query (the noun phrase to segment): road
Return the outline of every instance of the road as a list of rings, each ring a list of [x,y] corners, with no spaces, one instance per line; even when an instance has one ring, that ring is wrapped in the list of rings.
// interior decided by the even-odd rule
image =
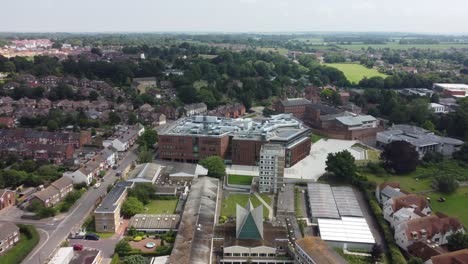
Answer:
[[[126,155],[119,163],[118,169],[114,170],[110,169],[104,178],[104,181],[98,189],[91,188],[81,197],[64,217],[55,221],[54,219],[34,221],[30,220],[15,220],[15,222],[33,224],[37,227],[41,235],[40,243],[36,247],[26,258],[23,262],[25,264],[41,264],[47,261],[52,254],[68,236],[72,230],[76,230],[80,227],[91,211],[95,208],[96,202],[100,197],[106,195],[107,190],[107,186],[113,184],[118,177],[115,176],[116,171],[118,170],[122,170],[136,160],[137,156],[135,153],[136,145],[128,151]]]

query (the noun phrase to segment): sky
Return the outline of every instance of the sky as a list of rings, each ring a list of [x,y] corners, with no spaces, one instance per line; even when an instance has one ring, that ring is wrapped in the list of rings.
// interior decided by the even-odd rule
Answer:
[[[402,32],[425,33],[468,33],[468,0],[288,0],[133,0],[2,0],[0,15],[0,32],[24,31],[29,32],[278,32],[323,31],[365,32]]]

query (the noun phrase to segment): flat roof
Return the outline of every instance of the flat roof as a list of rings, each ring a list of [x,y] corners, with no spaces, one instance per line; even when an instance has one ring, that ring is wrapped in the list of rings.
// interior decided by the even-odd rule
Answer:
[[[467,84],[457,83],[434,83],[434,87],[435,86],[445,89],[459,89],[464,90],[468,89],[468,85]]]
[[[50,261],[49,264],[59,264],[68,263],[69,257],[71,256],[73,257],[74,252],[73,247],[61,247],[54,255]]]
[[[326,184],[314,183],[310,183],[307,187],[308,191],[309,201],[312,218],[338,218],[340,217],[333,193],[330,185]]]
[[[180,215],[176,214],[137,214],[130,219],[129,225],[141,230],[165,229],[177,229],[178,224],[180,219]]]
[[[346,264],[347,262],[339,255],[325,242],[319,237],[310,236],[306,236],[306,237],[299,239],[295,242],[296,246],[303,250],[311,259],[313,259],[314,263],[325,264]]]
[[[358,201],[352,188],[344,186],[345,187],[331,187],[336,205],[337,205],[338,211],[341,216],[354,216],[363,217],[363,213],[361,209]]]
[[[370,244],[374,244],[375,240],[367,223],[365,218],[359,217],[343,217],[340,219],[330,219],[318,218],[318,225],[321,238],[326,241],[345,242],[361,243]]]

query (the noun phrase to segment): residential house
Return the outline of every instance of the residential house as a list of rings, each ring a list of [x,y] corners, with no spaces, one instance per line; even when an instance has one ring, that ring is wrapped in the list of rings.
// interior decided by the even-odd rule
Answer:
[[[0,189],[0,210],[11,207],[11,206],[15,205],[16,199],[16,194],[14,191],[6,189]]]
[[[133,88],[137,90],[141,93],[145,93],[148,89],[157,87],[157,81],[156,77],[145,77],[141,78],[134,78],[132,83],[131,86]]]
[[[9,117],[0,117],[0,127],[2,127],[11,128],[15,126],[15,120],[13,118]]]
[[[24,83],[29,87],[35,87],[38,85],[38,81],[37,81],[36,77],[30,74],[19,74],[15,79],[17,82]]]
[[[240,103],[236,103],[232,104],[229,104],[220,106],[208,112],[207,114],[211,116],[225,117],[228,118],[238,118],[244,115],[246,111],[246,109],[244,105]]]
[[[390,224],[392,228],[398,225],[411,219],[414,219],[430,215],[432,211],[428,201],[425,197],[419,195],[413,194],[410,194],[402,196],[396,197],[389,199],[384,203],[383,207],[383,211],[384,217]]]
[[[53,207],[65,198],[67,194],[73,190],[73,182],[70,178],[66,177],[61,177],[43,190],[35,193],[29,201],[31,203],[34,201],[39,201],[43,206],[48,207]]]
[[[202,114],[207,112],[207,105],[204,103],[196,103],[192,104],[186,105],[185,106],[179,109],[179,115],[181,116],[185,116],[187,117]]]
[[[43,77],[38,81],[41,83],[41,84],[46,86],[53,87],[57,86],[58,82],[59,82],[59,78],[55,76],[51,75]]]
[[[135,142],[139,136],[143,133],[145,129],[144,128],[141,124],[135,124],[137,125],[126,127],[124,127],[120,130],[114,134],[114,136],[108,139],[103,141],[103,146],[106,147],[113,146],[116,150],[121,151],[125,151],[129,149]]]
[[[33,143],[29,143],[13,142],[5,141],[0,143],[0,157],[4,157],[11,154],[15,154],[23,158],[31,158],[37,160],[49,161],[55,164],[60,164],[67,160],[73,159],[74,148],[72,144],[54,145]]]
[[[408,193],[400,189],[400,184],[397,182],[385,182],[383,183],[378,185],[375,192],[376,196],[378,202],[382,205],[388,200],[394,198],[403,196],[408,194]]]
[[[444,105],[436,103],[429,103],[428,108],[434,112],[434,113],[438,114],[442,114],[447,112]]]
[[[40,99],[37,103],[36,106],[36,107],[40,109],[50,109],[52,107],[52,103],[49,99],[45,98]]]
[[[1,222],[0,225],[0,256],[4,254],[9,250],[14,247],[15,244],[19,242],[20,238],[20,233],[19,229],[14,223],[10,222]]]
[[[436,214],[415,219],[411,219],[396,226],[394,234],[396,243],[398,246],[406,251],[411,244],[420,241],[429,240],[440,245],[447,244],[447,238],[451,235],[457,232],[465,233],[463,226],[458,219],[444,215],[445,214],[437,213]]]
[[[35,108],[36,106],[36,100],[23,97],[15,102],[16,107],[21,108],[26,108],[30,107],[31,108]]]
[[[7,142],[38,144],[61,145],[68,144],[72,144],[76,148],[81,148],[83,145],[91,143],[91,133],[86,131],[78,133],[72,132],[60,132],[38,131],[30,129],[0,129],[0,143]]]
[[[170,75],[178,76],[182,76],[184,75],[184,71],[183,70],[173,69],[170,69],[163,71],[163,74],[166,76],[172,76]]]
[[[13,107],[10,105],[3,105],[5,106],[0,106],[0,115],[9,115],[13,113],[14,111]]]
[[[460,250],[443,254],[431,257],[430,259],[423,263],[426,264],[464,264],[468,263],[468,249],[463,249],[461,250]]]

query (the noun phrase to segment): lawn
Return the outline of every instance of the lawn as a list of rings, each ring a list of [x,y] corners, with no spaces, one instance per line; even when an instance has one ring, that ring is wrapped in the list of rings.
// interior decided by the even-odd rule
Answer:
[[[461,165],[455,160],[445,160],[443,162],[426,166],[418,166],[415,171],[408,174],[402,175],[395,175],[387,173],[383,173],[382,175],[377,175],[367,172],[362,172],[361,174],[368,177],[369,180],[375,182],[379,184],[383,182],[399,182],[402,189],[412,192],[416,192],[430,190],[432,189],[431,185],[432,181],[432,178],[438,175],[450,173],[451,174],[457,175],[458,180],[462,181],[467,180],[466,178],[468,174],[468,167]]]
[[[369,264],[373,263],[371,257],[367,257],[361,256],[352,255],[344,254],[343,250],[338,248],[335,248],[335,251],[345,259],[347,263],[352,264]]]
[[[251,185],[253,177],[253,176],[234,175],[233,175],[229,175],[228,178],[228,182],[229,184],[244,185]]]
[[[177,206],[178,200],[176,199],[172,199],[174,200],[153,200],[148,204],[144,206],[147,210],[143,213],[148,214],[173,214]]]
[[[431,199],[431,206],[434,212],[442,212],[450,216],[456,217],[468,228],[468,213],[466,205],[468,205],[468,186],[464,186],[459,188],[455,193],[449,195],[445,194],[437,193],[435,192],[428,195]],[[437,199],[442,196],[447,200],[444,202],[438,202]]]
[[[223,201],[223,203],[221,213],[222,216],[233,217],[237,216],[236,215],[236,204],[238,204],[243,207],[246,205],[249,198],[249,196],[254,207],[257,207],[262,204],[254,195],[244,194],[229,194]],[[263,210],[263,218],[268,217],[269,213],[267,208],[264,205]],[[262,194],[262,198],[268,203],[271,202],[271,197],[267,200]]]
[[[280,54],[281,55],[287,55],[288,51],[287,49],[283,48],[278,48],[264,47],[260,47],[256,49],[264,52],[276,52]]]
[[[314,143],[318,141],[323,138],[325,137],[322,136],[314,133],[311,137],[312,143]]]
[[[21,231],[20,237],[20,241],[11,249],[4,255],[0,259],[0,264],[12,264],[21,263],[24,258],[32,251],[39,242],[40,237],[37,231],[34,226],[30,225],[24,227],[29,230],[29,235]]]
[[[349,63],[332,63],[330,64],[324,64],[326,65],[337,69],[343,72],[346,77],[349,81],[353,83],[357,83],[365,77],[370,78],[370,77],[379,76],[383,78],[387,78],[387,75],[379,72],[375,69],[371,69],[367,68],[364,66],[359,64]]]
[[[197,56],[203,59],[207,59],[210,60],[215,58],[219,55],[204,54],[200,54]]]

